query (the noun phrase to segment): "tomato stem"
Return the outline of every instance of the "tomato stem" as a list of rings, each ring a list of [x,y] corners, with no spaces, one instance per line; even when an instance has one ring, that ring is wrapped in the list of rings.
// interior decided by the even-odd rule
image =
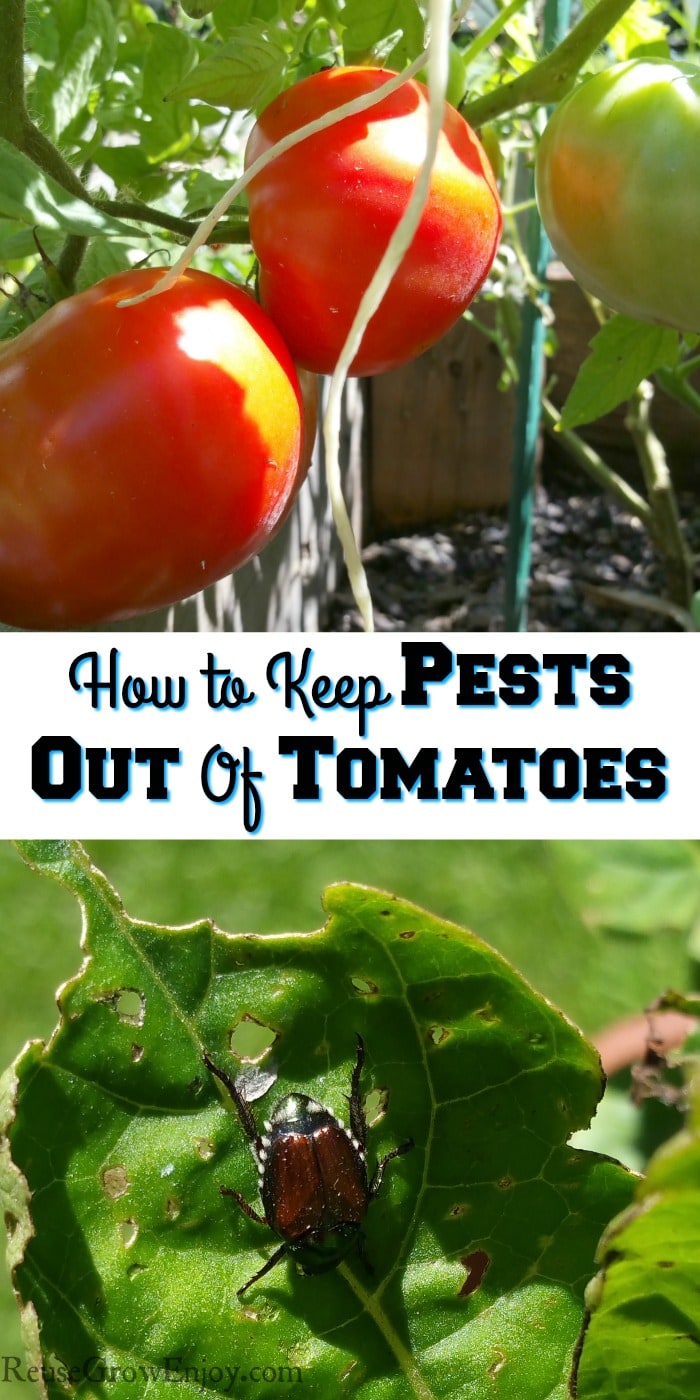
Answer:
[[[526,105],[553,105],[560,101],[571,89],[581,68],[632,4],[634,0],[598,0],[598,4],[577,23],[564,40],[525,73],[464,105],[460,110],[469,124],[477,128],[499,116]]]
[[[24,81],[24,45],[25,5],[24,0],[6,0],[3,21],[3,42],[0,48],[0,135],[13,144],[21,148],[26,126],[29,120],[26,107]]]
[[[700,360],[688,361],[674,368],[663,367],[656,370],[655,377],[660,387],[670,396],[700,416],[700,393],[687,382],[688,375],[694,372],[700,366]]]
[[[567,451],[592,479],[638,519],[650,534],[653,528],[653,519],[651,507],[640,494],[620,476],[608,466],[602,457],[574,431],[561,427],[561,414],[547,397],[542,398],[542,415],[545,426],[556,435],[556,441],[564,445]]]
[[[88,237],[70,233],[66,238],[56,264],[58,274],[61,284],[65,287],[67,295],[72,295],[76,289],[76,277],[88,246]]]
[[[654,391],[653,384],[648,380],[643,380],[630,401],[626,423],[635,447],[644,478],[652,514],[651,534],[664,558],[667,574],[669,599],[690,611],[693,594],[693,560],[682,530],[675,493],[664,447],[652,428],[650,414]]]

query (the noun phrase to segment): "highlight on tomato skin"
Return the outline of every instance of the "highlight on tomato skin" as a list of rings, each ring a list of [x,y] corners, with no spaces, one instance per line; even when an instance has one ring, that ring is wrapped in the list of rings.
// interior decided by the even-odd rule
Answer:
[[[555,251],[582,287],[613,309],[635,318],[693,333],[700,333],[700,279],[697,274],[700,239],[700,69],[692,62],[641,57],[617,64],[583,80],[556,108],[542,136],[536,159],[536,194],[543,225]]]
[[[0,359],[0,618],[10,625],[33,628],[66,628],[126,618],[187,597],[234,570],[260,550],[279,527],[303,480],[304,401],[294,363],[277,329],[249,294],[206,272],[187,272],[169,291],[129,307],[118,303],[151,288],[164,273],[146,268],[121,272],[58,304],[8,345]],[[311,405],[307,434],[315,427]]]
[[[297,363],[317,373],[332,373],[364,292],[405,209],[426,150],[429,96],[423,84],[410,80],[362,115],[347,117],[277,157],[248,185],[251,241],[260,264],[260,299],[280,330]],[[491,166],[476,136],[458,112],[447,105],[428,197],[416,235],[365,335],[350,372],[358,376],[379,373],[407,362],[436,342],[457,321],[485,281],[496,254],[502,226],[500,201]],[[283,136],[346,102],[385,84],[392,74],[383,69],[352,67],[325,70],[302,80],[276,98],[258,118],[249,138],[245,159],[247,167]]]

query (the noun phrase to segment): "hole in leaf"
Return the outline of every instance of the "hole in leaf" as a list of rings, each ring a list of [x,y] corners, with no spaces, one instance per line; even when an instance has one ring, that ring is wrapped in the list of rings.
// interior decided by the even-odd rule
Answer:
[[[459,1218],[467,1213],[471,1209],[467,1203],[457,1203],[449,1210],[449,1218]]]
[[[18,1219],[12,1212],[6,1211],[4,1217],[6,1231],[11,1238],[20,1223]]]
[[[127,1270],[127,1278],[132,1282],[137,1276],[146,1271],[148,1266],[142,1263],[134,1262]]]
[[[111,1006],[115,1013],[122,1022],[139,1028],[144,1024],[146,1008],[146,996],[139,990],[132,987],[123,987],[99,998]]]
[[[199,1137],[194,1139],[194,1143],[195,1151],[202,1161],[209,1161],[215,1155],[215,1147],[212,1140],[206,1137]]]
[[[231,1051],[242,1063],[257,1063],[268,1053],[279,1037],[279,1033],[247,1013],[231,1032],[229,1038],[229,1044]]]
[[[400,933],[399,936],[402,939],[408,940],[413,939],[416,935],[416,930],[405,930]]]
[[[368,1126],[372,1127],[378,1123],[384,1116],[386,1112],[389,1098],[389,1091],[385,1088],[375,1088],[368,1093],[364,1101],[364,1111]]]
[[[462,1258],[460,1262],[465,1269],[467,1276],[460,1290],[460,1297],[470,1296],[478,1290],[490,1265],[490,1256],[483,1250],[479,1249]]]
[[[498,1350],[497,1356],[493,1363],[489,1366],[487,1373],[490,1376],[496,1376],[505,1365],[507,1360],[506,1355],[502,1352]]]
[[[494,1011],[493,1006],[489,1003],[486,1004],[480,1008],[476,1008],[473,1013],[478,1018],[485,1022],[490,1023],[496,1022],[499,1019]]]
[[[132,1247],[138,1237],[139,1229],[137,1222],[133,1217],[130,1217],[120,1223],[118,1227],[119,1234],[123,1247],[127,1249]]]
[[[257,1322],[263,1320],[263,1312],[255,1310],[255,1309],[249,1306],[244,1306],[241,1310],[242,1316],[248,1320]]]
[[[450,1033],[447,1028],[440,1026],[431,1026],[428,1031],[429,1037],[435,1045],[440,1045],[450,1038]]]
[[[181,1212],[181,1204],[177,1198],[173,1196],[169,1196],[166,1200],[165,1205],[165,1217],[169,1220],[176,1220]]]
[[[378,985],[371,980],[360,977],[353,977],[351,981],[353,988],[361,995],[377,995],[379,991]]]
[[[137,1063],[140,1061],[144,1053],[144,1047],[134,1042],[131,1046],[131,1056],[132,1062]]]
[[[102,1174],[102,1183],[104,1191],[108,1198],[116,1200],[127,1193],[130,1185],[126,1169],[121,1165],[106,1168]]]

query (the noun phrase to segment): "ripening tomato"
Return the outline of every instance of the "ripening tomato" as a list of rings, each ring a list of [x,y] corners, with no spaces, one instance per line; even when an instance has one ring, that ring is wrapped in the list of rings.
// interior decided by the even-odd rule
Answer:
[[[363,114],[347,117],[274,159],[248,186],[251,240],[260,263],[260,300],[278,326],[297,363],[322,374],[333,370],[364,292],[405,209],[427,147],[428,93],[423,85],[411,80]],[[491,167],[474,133],[455,109],[447,107],[427,202],[416,235],[382,303],[368,327],[351,372],[363,376],[386,370],[412,359],[439,339],[457,320],[485,280],[496,253],[501,227],[500,203]],[[260,116],[250,135],[246,153],[247,166],[283,136],[336,107],[380,87],[392,75],[380,69],[353,67],[323,71],[304,79],[275,99]]]
[[[536,163],[537,194],[543,225],[556,252],[583,287],[614,309],[634,317],[700,333],[700,69],[690,63],[641,58],[614,66],[584,81],[555,111],[543,135]]]
[[[24,627],[59,628],[125,618],[183,598],[235,569],[264,545],[281,521],[302,478],[302,393],[291,357],[272,321],[248,294],[209,274],[189,271],[170,290],[134,306],[120,307],[118,303],[155,285],[162,270],[140,269],[120,273],[59,304],[5,347],[0,357],[0,619]]]

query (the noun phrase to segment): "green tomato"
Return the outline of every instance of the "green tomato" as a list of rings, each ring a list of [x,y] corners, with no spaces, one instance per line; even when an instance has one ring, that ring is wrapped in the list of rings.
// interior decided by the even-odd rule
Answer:
[[[633,317],[691,332],[700,332],[700,68],[688,62],[648,59],[632,60],[605,70],[582,83],[555,111],[542,137],[536,163],[536,191],[542,222],[556,252],[582,286],[612,308]]]

